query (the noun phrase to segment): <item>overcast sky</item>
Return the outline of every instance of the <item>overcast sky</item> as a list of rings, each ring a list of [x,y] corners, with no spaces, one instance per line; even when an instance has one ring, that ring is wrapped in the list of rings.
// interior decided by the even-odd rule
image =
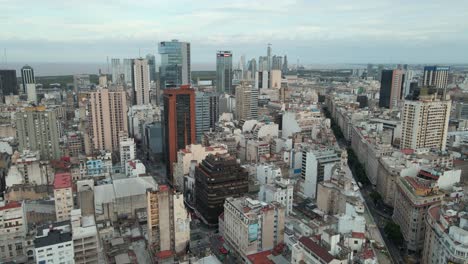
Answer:
[[[273,54],[287,54],[290,62],[295,63],[298,59],[305,64],[352,63],[468,63],[468,1],[464,0],[409,0],[257,0],[173,0],[169,1],[141,0],[0,0],[0,38],[1,58],[3,62],[3,49],[7,48],[9,62],[82,62],[105,63],[107,57],[137,57],[141,48],[141,54],[157,53],[157,42],[174,39],[192,42],[192,62],[214,64],[216,50],[232,50],[236,58],[243,53],[248,58],[266,54],[266,43],[272,43]]]

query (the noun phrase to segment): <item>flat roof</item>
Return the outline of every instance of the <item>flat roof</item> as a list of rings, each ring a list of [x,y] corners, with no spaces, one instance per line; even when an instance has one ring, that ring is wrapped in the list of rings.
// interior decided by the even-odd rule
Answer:
[[[72,178],[71,173],[66,172],[64,173],[56,173],[54,179],[54,189],[71,188],[72,184]]]
[[[35,248],[39,248],[57,244],[68,242],[72,240],[72,234],[69,232],[63,233],[59,230],[50,230],[47,236],[36,238],[34,241]]]
[[[332,261],[335,259],[327,250],[319,245],[309,238],[307,237],[301,237],[298,241],[310,250],[317,256],[327,263],[331,262]]]

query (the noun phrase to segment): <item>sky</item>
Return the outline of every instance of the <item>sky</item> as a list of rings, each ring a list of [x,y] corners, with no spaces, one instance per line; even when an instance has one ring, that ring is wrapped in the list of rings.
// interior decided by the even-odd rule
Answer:
[[[0,62],[5,62],[3,52],[6,48],[8,62],[29,63],[45,62],[60,63],[106,63],[106,57],[135,57],[149,53],[157,54],[157,42],[174,39],[191,42],[193,64],[214,65],[216,50],[232,50],[236,60],[242,53],[248,58],[266,55],[266,45],[272,43],[273,54],[288,55],[289,63],[314,64],[363,63],[468,63],[468,1],[464,0],[410,0],[231,0],[173,0],[169,1],[151,0],[23,0],[0,0],[0,49]]]

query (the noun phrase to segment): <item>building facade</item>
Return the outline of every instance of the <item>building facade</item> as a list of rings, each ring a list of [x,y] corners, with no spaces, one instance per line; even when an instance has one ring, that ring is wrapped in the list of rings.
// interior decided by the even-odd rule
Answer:
[[[159,72],[160,84],[160,89],[174,88],[178,87],[182,85],[187,85],[191,83],[191,58],[190,43],[186,42],[180,42],[177,40],[173,40],[171,41],[166,41],[160,42],[158,51],[161,56],[161,64]]]
[[[29,102],[37,103],[37,99],[36,86],[34,72],[33,68],[27,65],[26,65],[21,69],[21,73],[23,88],[23,93],[26,94]]]
[[[232,64],[232,51],[218,51],[216,55],[216,91],[219,93],[224,93],[233,94],[233,90],[232,81],[233,77]]]
[[[134,60],[133,65],[133,75],[132,84],[133,82],[134,96],[133,103],[136,105],[144,105],[150,103],[150,70],[147,59],[140,58]]]
[[[254,88],[250,85],[243,81],[239,86],[236,87],[236,120],[249,120],[258,118],[258,94],[259,96],[258,90]]]
[[[379,107],[389,108],[390,109],[398,107],[399,102],[403,99],[404,95],[404,83],[405,75],[404,71],[400,70],[382,70],[381,84],[379,100]]]
[[[58,222],[62,221],[69,220],[71,211],[72,211],[74,202],[73,202],[72,179],[71,173],[56,173],[54,179],[54,195],[56,214],[56,218]]]
[[[219,118],[219,97],[214,93],[196,92],[195,101],[196,123],[195,121],[196,131],[196,139],[199,144],[204,132],[208,132],[215,129],[217,123]]]

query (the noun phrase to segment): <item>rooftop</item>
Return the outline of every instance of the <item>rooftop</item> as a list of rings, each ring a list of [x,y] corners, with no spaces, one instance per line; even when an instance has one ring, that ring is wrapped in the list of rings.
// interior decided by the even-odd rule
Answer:
[[[252,264],[273,264],[274,262],[269,259],[268,256],[272,254],[271,250],[266,250],[268,251],[265,251],[249,255],[247,257]]]
[[[54,179],[54,189],[70,188],[72,185],[72,177],[70,173],[56,173]]]
[[[299,240],[300,243],[311,251],[320,258],[327,263],[328,263],[334,260],[335,258],[324,248],[319,245],[309,238],[307,237],[301,237]]]
[[[34,241],[35,248],[39,248],[48,246],[67,242],[71,241],[72,237],[71,233],[67,232],[63,233],[62,231],[58,230],[51,230],[48,234],[47,236],[36,238]]]

